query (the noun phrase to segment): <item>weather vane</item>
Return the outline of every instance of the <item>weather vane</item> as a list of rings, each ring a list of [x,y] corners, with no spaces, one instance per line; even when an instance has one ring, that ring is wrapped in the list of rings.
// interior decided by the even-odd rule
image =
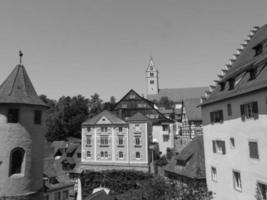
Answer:
[[[23,54],[21,50],[19,51],[20,63],[21,65],[22,63],[22,58]]]

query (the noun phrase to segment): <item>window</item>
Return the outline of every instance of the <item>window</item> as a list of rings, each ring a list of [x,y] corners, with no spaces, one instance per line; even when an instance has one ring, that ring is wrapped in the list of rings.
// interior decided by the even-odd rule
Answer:
[[[230,140],[230,144],[231,148],[234,148],[235,146],[235,142],[234,138],[231,137]]]
[[[235,80],[236,79],[232,78],[228,80],[229,86],[229,90],[235,89],[234,88],[235,84]]]
[[[55,192],[54,195],[54,200],[61,200],[61,192]]]
[[[169,140],[169,135],[165,135],[167,134],[163,135],[163,142],[168,142]]]
[[[240,172],[236,171],[233,171],[233,184],[235,189],[239,191],[243,190],[242,189],[241,181],[241,177]]]
[[[108,145],[108,136],[101,136],[100,139],[100,144],[103,145]]]
[[[154,84],[154,80],[150,80],[150,84]]]
[[[107,132],[108,131],[108,127],[101,127],[101,132]]]
[[[80,158],[81,158],[81,153],[77,153],[77,157]]]
[[[7,119],[8,123],[18,123],[19,119],[19,109],[8,109],[8,114]]]
[[[100,152],[101,158],[108,158],[108,152],[106,151],[102,151]]]
[[[119,145],[123,145],[123,140],[124,140],[123,136],[119,136],[118,139],[118,143]]]
[[[87,157],[90,158],[91,158],[92,154],[91,156],[91,151],[87,151]]]
[[[90,135],[86,135],[86,146],[91,146],[92,144],[92,136]]]
[[[139,108],[145,108],[146,106],[146,104],[142,103],[138,103],[137,106]]]
[[[45,195],[47,196],[44,196],[44,200],[49,200],[49,195]]]
[[[70,191],[66,190],[64,191],[63,192],[63,200],[67,200],[69,196],[69,192]]]
[[[220,87],[220,91],[223,91],[225,88],[225,82],[221,82],[219,83]]]
[[[49,183],[54,185],[59,183],[56,177],[54,176],[55,177],[50,177],[49,179]]]
[[[136,146],[140,146],[141,144],[141,137],[135,137],[135,144]]]
[[[162,125],[162,130],[165,131],[169,131],[169,126],[167,125]]]
[[[10,158],[10,163],[9,174],[10,176],[14,174],[17,174],[22,173],[22,167],[24,158],[25,150],[19,147],[17,148],[16,148],[11,151]]]
[[[231,104],[227,104],[227,106],[228,116],[232,116],[232,109]]]
[[[120,106],[123,108],[127,108],[127,104],[125,103],[124,103]]]
[[[212,141],[213,145],[213,152],[215,153],[222,154],[226,154],[225,143],[224,141],[220,140],[214,140]]]
[[[257,102],[251,102],[249,103],[248,103],[240,105],[241,117],[242,121],[245,121],[247,119],[252,119],[250,118],[258,119],[258,114],[259,116],[258,110],[258,106]]]
[[[251,69],[249,72],[249,76],[250,75],[249,81],[252,80],[256,79],[257,68],[253,68],[255,69]]]
[[[257,186],[259,193],[260,196],[262,200],[266,200],[267,198],[267,185],[262,183],[258,183]]]
[[[154,75],[154,73],[150,72],[150,76],[153,77]]]
[[[121,127],[119,127],[119,132],[122,132],[123,130],[123,128]]]
[[[257,56],[261,54],[262,54],[263,50],[263,45],[261,44],[259,44],[253,48],[255,52],[255,56]]]
[[[119,154],[119,158],[122,159],[123,157],[123,152],[120,151]]]
[[[141,132],[140,128],[140,124],[135,124],[135,131],[137,132]]]
[[[215,123],[222,123],[224,119],[223,118],[223,111],[221,110],[216,111],[210,112],[210,119],[212,124]]]
[[[136,97],[136,95],[134,94],[130,94],[129,97],[129,99],[135,99]]]
[[[35,110],[34,113],[34,124],[41,124],[42,120],[42,111],[38,110]]]
[[[216,183],[217,179],[217,169],[215,167],[211,167],[211,177],[212,181],[215,181]]]
[[[136,157],[135,155],[136,159],[140,159],[141,157],[140,152],[136,152]]]
[[[87,132],[91,132],[91,127],[87,127]]]
[[[250,158],[259,159],[258,147],[258,143],[255,141],[249,141],[249,148]]]

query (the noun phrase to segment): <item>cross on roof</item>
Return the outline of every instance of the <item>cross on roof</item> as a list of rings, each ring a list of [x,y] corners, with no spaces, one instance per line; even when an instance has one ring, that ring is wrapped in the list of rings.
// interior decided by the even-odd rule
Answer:
[[[20,63],[21,65],[22,63],[22,58],[23,54],[21,50],[19,51]]]

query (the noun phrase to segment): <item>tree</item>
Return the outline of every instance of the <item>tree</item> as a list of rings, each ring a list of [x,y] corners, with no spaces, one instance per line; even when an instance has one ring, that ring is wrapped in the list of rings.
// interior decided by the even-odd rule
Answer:
[[[70,136],[76,137],[80,137],[81,133],[81,125],[88,117],[89,113],[88,108],[89,100],[81,95],[76,95],[78,96],[71,97],[67,96],[67,97],[64,96],[60,98],[55,106],[54,110],[49,113],[47,119],[47,126],[48,130],[46,136],[48,141],[61,140],[65,139]]]
[[[116,102],[116,100],[114,96],[112,96],[111,95],[110,100],[109,102],[105,102],[103,106],[103,110],[107,110],[112,111],[114,109]]]
[[[93,94],[89,100],[88,104],[89,112],[89,116],[90,118],[96,115],[102,111],[103,109],[103,104],[102,106],[103,101],[104,100],[100,99],[99,94],[95,93],[94,96]]]
[[[162,96],[159,101],[159,103],[158,101],[159,106],[163,107],[167,109],[172,109],[174,105],[174,102],[171,100],[166,96]]]

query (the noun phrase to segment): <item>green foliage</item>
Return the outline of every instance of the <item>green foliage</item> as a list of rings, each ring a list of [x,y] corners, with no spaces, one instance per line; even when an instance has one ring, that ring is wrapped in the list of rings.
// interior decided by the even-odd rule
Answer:
[[[159,159],[155,161],[156,165],[161,167],[167,165],[168,163],[168,162],[165,155],[159,158]]]
[[[155,101],[155,102],[158,106],[163,107],[166,109],[172,109],[174,106],[174,102],[171,100],[166,96],[162,96],[159,101]]]
[[[55,106],[52,111],[48,113],[47,119],[46,122],[48,131],[47,132],[46,136],[48,141],[60,140],[64,140],[67,137],[72,136],[76,137],[80,137],[81,129],[81,125],[87,118],[89,113],[88,110],[88,106],[89,100],[81,95],[77,95],[77,96],[72,97],[66,96],[68,97],[61,97],[55,105]]]
[[[173,155],[173,150],[169,148],[167,148],[167,152],[166,156],[169,161],[172,157]]]

